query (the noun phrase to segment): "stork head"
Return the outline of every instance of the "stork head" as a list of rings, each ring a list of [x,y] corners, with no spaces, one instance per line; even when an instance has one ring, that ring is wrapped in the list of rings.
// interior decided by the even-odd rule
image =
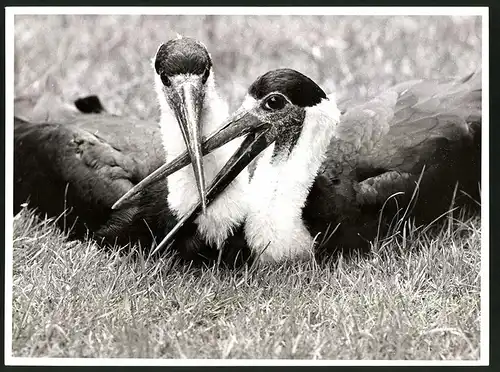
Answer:
[[[206,84],[212,72],[212,61],[206,48],[196,40],[189,38],[178,38],[164,43],[159,47],[153,62],[156,75],[155,79],[161,107],[169,107],[178,122],[193,168],[203,210],[206,208],[205,181],[203,167],[203,157],[201,147],[201,129],[200,117],[206,90]]]
[[[274,147],[271,161],[286,161],[301,137],[308,136],[306,140],[311,142],[311,151],[314,151],[315,143],[325,139],[329,142],[334,133],[340,117],[340,113],[334,100],[330,100],[322,89],[311,79],[297,71],[290,69],[278,69],[266,73],[258,78],[250,87],[247,95],[242,105],[221,129],[207,140],[206,146],[209,148],[221,146],[236,137],[247,134],[247,140],[243,142],[235,156],[228,163],[237,161],[236,157],[248,164],[266,148],[274,142]],[[253,143],[249,138],[256,138]]]
[[[272,159],[286,159],[296,145],[299,138],[303,133],[304,128],[311,127],[319,135],[324,134],[322,130],[328,130],[334,128],[338,121],[338,111],[334,101],[329,101],[323,90],[311,79],[297,71],[290,69],[279,69],[268,72],[256,79],[249,89],[246,97],[236,116],[231,119],[224,130],[239,128],[243,132],[251,132],[258,128],[266,128],[266,136],[268,144],[275,143]],[[319,116],[314,113],[323,112],[322,119],[318,120]],[[333,120],[328,120],[329,116]]]

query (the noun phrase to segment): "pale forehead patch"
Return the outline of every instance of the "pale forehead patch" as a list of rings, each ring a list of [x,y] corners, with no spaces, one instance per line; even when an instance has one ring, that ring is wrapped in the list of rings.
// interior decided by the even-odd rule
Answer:
[[[182,84],[186,84],[190,83],[194,85],[196,85],[201,82],[200,81],[201,77],[198,75],[196,75],[189,73],[185,74],[182,74],[171,76],[169,78],[173,86],[178,86]]]
[[[256,105],[257,101],[251,96],[247,94],[244,99],[243,103],[241,105],[241,109],[246,110],[251,110]]]

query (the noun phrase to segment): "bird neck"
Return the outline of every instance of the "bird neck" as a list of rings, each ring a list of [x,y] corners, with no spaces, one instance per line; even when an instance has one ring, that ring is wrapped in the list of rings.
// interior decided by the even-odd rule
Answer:
[[[207,209],[207,213],[199,216],[196,222],[198,226],[198,231],[208,244],[219,247],[223,244],[234,228],[242,223],[247,209],[241,201],[248,185],[248,174],[245,169]],[[194,173],[191,166],[187,166],[171,175],[168,180],[169,189],[168,200],[169,206],[179,219],[186,214],[199,200]],[[221,99],[216,90],[212,73],[206,83],[206,89],[200,119],[202,135],[206,137],[216,131],[228,117],[228,108],[226,103]],[[174,113],[166,102],[161,102],[161,118],[160,124],[167,162],[171,161],[187,149]],[[206,182],[208,187],[216,175],[236,150],[241,142],[239,138],[204,156],[203,161]]]
[[[289,155],[283,154],[273,154],[274,150],[273,146],[267,149],[259,160],[249,187],[248,199],[249,212],[246,218],[245,233],[251,249],[264,261],[279,261],[285,259],[308,257],[312,254],[314,239],[309,233],[302,220],[302,212],[307,196],[325,156],[330,141],[334,134],[340,115],[335,103],[326,100],[313,108],[307,109],[302,131],[296,144]]]

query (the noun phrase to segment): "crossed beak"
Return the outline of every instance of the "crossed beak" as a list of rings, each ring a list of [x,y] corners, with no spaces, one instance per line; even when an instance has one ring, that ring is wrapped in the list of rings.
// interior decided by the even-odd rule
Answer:
[[[165,88],[165,93],[167,100],[174,112],[180,127],[182,134],[192,166],[203,212],[205,212],[207,204],[206,197],[206,189],[203,165],[203,158],[201,142],[201,125],[200,118],[204,97],[204,88],[200,77],[188,77],[180,83],[172,82],[172,88]]]
[[[209,153],[236,138],[246,135],[246,137],[237,150],[215,177],[206,194],[206,199],[209,204],[235,179],[242,170],[274,141],[275,137],[271,130],[271,125],[261,121],[249,111],[239,110],[221,129],[209,137],[202,145],[203,154]],[[188,152],[186,152],[171,162],[162,166],[123,196],[112,208],[118,207],[135,194],[142,192],[145,188],[189,164]],[[200,201],[186,213],[168,233],[165,237],[155,248],[151,254],[154,254],[171,243],[182,226],[195,220],[202,210],[202,205]]]
[[[237,150],[216,176],[205,195],[205,201],[209,204],[229,185],[246,166],[274,141],[274,137],[271,132],[271,125],[260,120],[249,110],[240,109],[217,131],[208,137],[200,146],[199,155],[205,155],[224,145],[234,139],[246,135],[245,139]],[[175,172],[189,164],[191,154],[188,150],[169,163],[162,166],[152,173],[129,191],[113,205],[112,209],[118,209],[137,194],[141,193],[151,185]],[[201,199],[199,204],[194,206],[190,212],[186,214],[178,225],[179,229],[188,219],[194,219],[204,207]],[[166,239],[177,231],[174,227]]]

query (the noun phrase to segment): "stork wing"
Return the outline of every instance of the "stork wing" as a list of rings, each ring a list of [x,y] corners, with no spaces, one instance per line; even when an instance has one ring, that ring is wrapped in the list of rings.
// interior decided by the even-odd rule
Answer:
[[[32,122],[14,117],[14,142],[15,155],[14,173],[15,191],[14,200],[16,212],[20,204],[28,200],[43,213],[56,217],[66,210],[72,208],[89,229],[94,231],[108,219],[114,202],[134,185],[164,162],[164,154],[160,139],[158,126],[155,122],[123,118],[104,113],[98,114],[83,114],[63,106],[53,110],[46,110],[45,114],[52,122]],[[24,101],[23,106],[17,106],[17,113],[24,117],[30,116],[29,105]],[[82,111],[95,112],[95,102],[86,102],[91,105]]]
[[[480,153],[481,99],[481,72],[479,71],[459,81],[438,82],[434,81],[413,81],[400,84],[365,103],[349,108],[342,116],[337,138],[331,144],[326,166],[330,177],[340,174],[349,174],[358,182],[366,181],[361,188],[360,201],[381,201],[397,190],[406,191],[409,184],[414,184],[423,168],[428,172],[439,172],[432,177],[451,176],[442,169],[450,170],[452,166],[457,168],[464,162],[463,174],[456,177],[458,181],[469,173],[468,177],[479,181],[477,173],[471,174],[470,169],[478,169],[477,159]],[[467,159],[474,160],[470,165]]]

